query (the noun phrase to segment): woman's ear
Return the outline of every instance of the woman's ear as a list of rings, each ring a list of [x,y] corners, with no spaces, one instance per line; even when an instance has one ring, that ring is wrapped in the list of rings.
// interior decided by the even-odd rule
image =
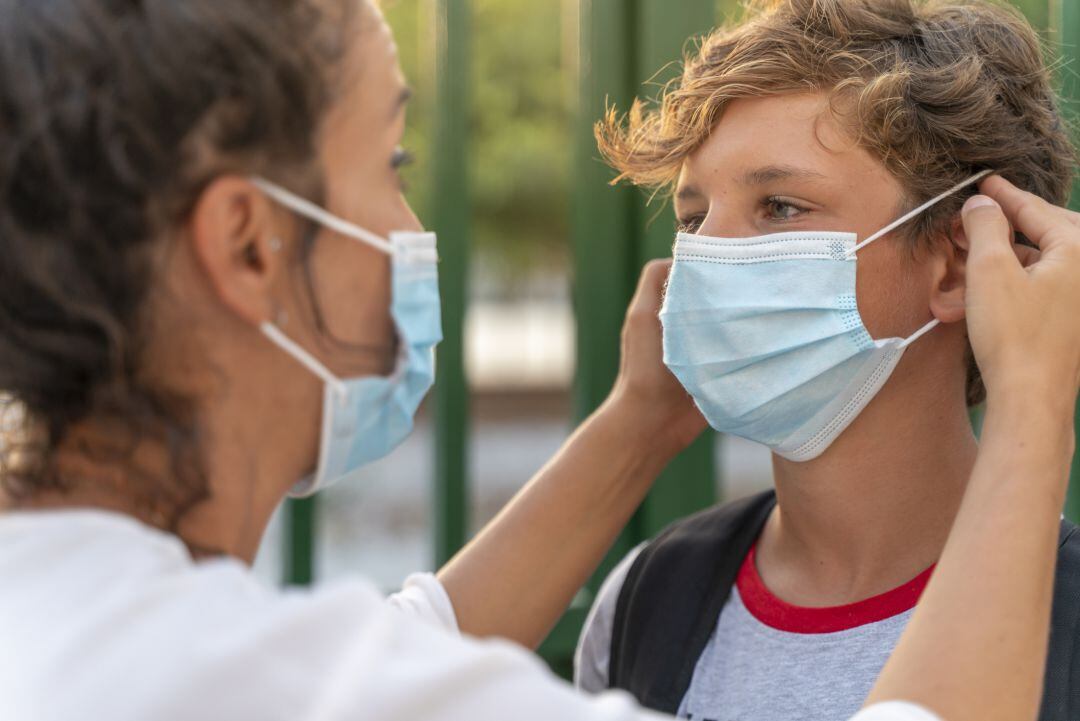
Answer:
[[[271,289],[283,263],[280,230],[282,222],[271,202],[249,180],[236,176],[224,176],[213,181],[202,192],[189,219],[188,230],[192,252],[196,263],[204,272],[214,293],[222,304],[246,322],[257,325],[271,318],[275,309]]]
[[[930,298],[930,308],[935,318],[944,323],[958,322],[965,319],[966,271],[967,252],[969,245],[961,220],[959,216],[952,221],[947,238],[942,239],[933,250],[930,263],[932,272]]]

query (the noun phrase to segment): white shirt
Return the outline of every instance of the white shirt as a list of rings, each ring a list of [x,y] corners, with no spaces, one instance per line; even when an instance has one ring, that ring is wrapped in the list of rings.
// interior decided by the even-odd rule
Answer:
[[[507,642],[474,640],[459,636],[450,599],[432,575],[412,576],[403,592],[387,600],[363,578],[310,590],[279,590],[264,587],[243,564],[233,560],[194,561],[179,540],[120,515],[96,511],[0,513],[0,719],[24,721],[340,721],[533,721],[642,721],[662,718],[638,709],[628,695],[613,692],[587,699],[553,676],[532,654]],[[862,713],[857,721],[941,721],[932,714],[905,704],[888,704]]]

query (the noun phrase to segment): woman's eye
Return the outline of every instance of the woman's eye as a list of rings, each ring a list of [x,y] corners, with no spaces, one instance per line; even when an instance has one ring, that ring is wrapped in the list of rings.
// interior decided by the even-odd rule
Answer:
[[[765,203],[765,207],[770,219],[783,221],[795,219],[807,211],[802,207],[786,199],[778,197],[771,197],[766,199]]]
[[[412,153],[401,147],[397,147],[394,152],[391,159],[391,167],[396,170],[399,170],[413,163],[415,159]]]
[[[391,166],[395,173],[400,174],[403,169],[413,163],[415,159],[412,153],[405,149],[399,146],[394,152],[391,158]],[[408,191],[408,185],[405,181],[399,177],[402,192]]]

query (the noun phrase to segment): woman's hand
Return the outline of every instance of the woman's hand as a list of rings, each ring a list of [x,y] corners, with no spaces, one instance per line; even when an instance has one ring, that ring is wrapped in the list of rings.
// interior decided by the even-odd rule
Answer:
[[[1024,721],[1037,719],[1042,698],[1060,521],[1074,445],[1073,413],[1080,376],[1080,216],[1052,205],[994,176],[981,185],[983,194],[966,202],[962,216],[968,243],[966,306],[969,336],[988,391],[988,403],[976,463],[942,557],[905,632],[870,696],[870,702],[904,699],[928,707],[951,721]],[[1013,246],[1013,227],[1037,244],[1039,253]]]
[[[606,404],[622,419],[631,419],[644,432],[644,437],[655,440],[659,451],[672,456],[690,444],[707,425],[691,398],[663,363],[662,330],[659,315],[664,289],[671,266],[671,259],[652,261],[646,265],[641,275],[636,293],[629,306],[623,328],[620,372]]]
[[[1052,205],[1034,195],[1021,190],[999,176],[992,176],[981,184],[982,195],[971,198],[964,207],[963,220],[970,248],[967,265],[967,321],[971,343],[992,405],[997,397],[1021,394],[1062,401],[1070,415],[1080,384],[1080,215]],[[1013,244],[1013,228],[1023,233],[1040,248],[1037,254]]]
[[[530,647],[538,645],[607,552],[668,461],[694,439],[706,425],[689,397],[663,364],[661,328],[658,315],[670,262],[654,262],[646,266],[624,323],[621,370],[615,387],[604,405],[574,433],[568,442],[480,535],[438,574],[451,598],[461,631],[476,636],[501,636]]]

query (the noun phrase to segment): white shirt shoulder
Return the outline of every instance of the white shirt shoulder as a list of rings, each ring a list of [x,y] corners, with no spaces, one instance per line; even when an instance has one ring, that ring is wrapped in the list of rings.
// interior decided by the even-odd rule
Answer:
[[[428,574],[411,578],[404,591],[388,601],[362,577],[309,590],[280,590],[263,586],[242,563],[228,559],[194,562],[180,541],[123,516],[93,511],[0,513],[0,718],[50,721],[89,718],[117,721],[219,721],[481,721],[494,719],[613,721],[656,718],[636,707],[627,694],[609,694],[595,701],[579,696],[532,655],[511,643],[465,639],[457,633],[451,602],[437,580]]]

